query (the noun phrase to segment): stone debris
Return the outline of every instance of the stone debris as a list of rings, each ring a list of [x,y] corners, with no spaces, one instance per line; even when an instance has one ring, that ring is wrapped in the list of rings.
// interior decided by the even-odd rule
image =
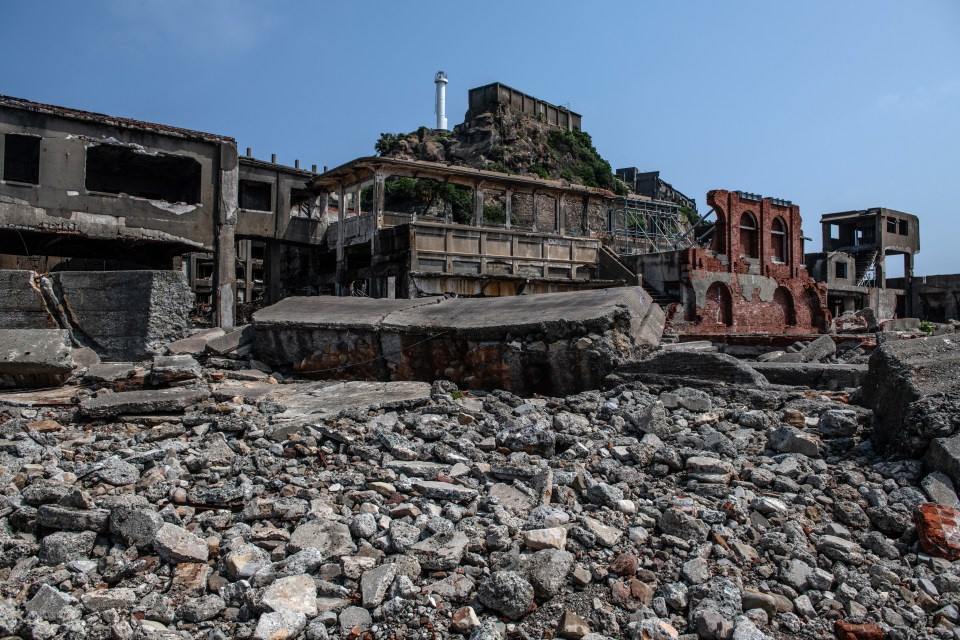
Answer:
[[[243,345],[221,354],[207,343],[242,345],[243,336],[213,332],[180,341],[175,352],[148,362],[91,367],[69,403],[29,406],[0,394],[0,549],[0,633],[20,638],[229,638],[311,640],[330,638],[610,639],[953,638],[960,634],[960,511],[948,462],[936,471],[917,460],[875,451],[872,411],[843,402],[845,395],[768,385],[742,364],[705,349],[669,353],[711,365],[700,380],[640,366],[614,373],[609,387],[555,398],[461,389],[449,382],[314,382],[285,377],[243,355]],[[933,439],[928,459],[950,460],[951,433]],[[261,380],[230,378],[228,372],[259,371]]]

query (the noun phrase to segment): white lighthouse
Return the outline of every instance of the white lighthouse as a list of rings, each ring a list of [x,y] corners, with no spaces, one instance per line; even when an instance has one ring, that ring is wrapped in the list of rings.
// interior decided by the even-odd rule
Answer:
[[[447,130],[447,119],[445,113],[445,88],[448,81],[447,76],[444,71],[438,71],[435,76],[435,83],[436,87],[435,96],[435,111],[437,118],[436,128],[442,130]]]

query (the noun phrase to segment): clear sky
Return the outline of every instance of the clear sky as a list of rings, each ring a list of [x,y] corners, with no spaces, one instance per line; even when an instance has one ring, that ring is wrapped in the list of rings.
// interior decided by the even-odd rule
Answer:
[[[260,158],[333,166],[373,152],[378,133],[408,131],[433,123],[433,74],[443,68],[449,75],[447,115],[451,126],[462,121],[468,88],[498,81],[580,113],[600,153],[614,165],[661,171],[664,178],[705,206],[705,193],[712,188],[740,189],[793,200],[800,205],[812,251],[820,247],[820,214],[882,205],[921,216],[922,248],[916,274],[960,273],[960,229],[956,189],[960,180],[960,3],[956,0],[878,0],[617,2],[490,0],[479,2],[311,2],[240,0],[1,0],[0,94],[229,135]]]

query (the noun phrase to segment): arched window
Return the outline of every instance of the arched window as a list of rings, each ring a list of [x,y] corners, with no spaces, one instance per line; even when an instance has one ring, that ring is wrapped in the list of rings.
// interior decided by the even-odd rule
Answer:
[[[774,262],[784,263],[787,262],[787,227],[781,216],[774,219],[771,230],[771,244]]]
[[[751,212],[744,212],[741,217],[739,225],[740,239],[741,255],[752,258],[758,257],[757,240],[757,224],[756,219]]]

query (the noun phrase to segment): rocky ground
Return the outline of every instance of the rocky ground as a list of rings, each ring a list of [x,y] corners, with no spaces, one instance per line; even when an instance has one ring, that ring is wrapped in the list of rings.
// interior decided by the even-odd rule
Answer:
[[[58,397],[76,396],[77,404],[21,406],[26,400],[0,399],[0,545],[0,635],[27,638],[260,638],[589,638],[805,638],[960,638],[960,563],[926,554],[918,544],[913,514],[923,502],[957,507],[957,496],[945,475],[923,475],[921,462],[884,460],[871,449],[869,411],[811,391],[730,385],[626,384],[558,399],[462,391],[446,383],[324,383],[284,380],[230,358],[210,358],[204,366],[183,355],[143,368],[104,365]],[[170,388],[133,397],[121,395],[150,383]]]

